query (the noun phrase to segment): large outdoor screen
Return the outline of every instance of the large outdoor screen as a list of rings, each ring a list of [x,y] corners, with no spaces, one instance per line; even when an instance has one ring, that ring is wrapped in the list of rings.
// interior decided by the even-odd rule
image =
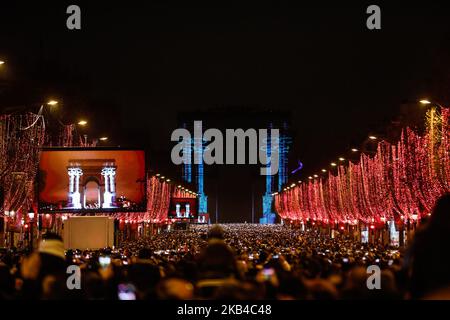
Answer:
[[[128,150],[114,149],[108,150],[91,148],[93,149],[46,149],[42,151],[39,167],[39,212],[74,212],[81,211],[104,212],[113,212],[146,211],[145,153],[141,150]]]
[[[169,219],[195,219],[197,216],[197,198],[171,198],[170,206],[169,211]]]

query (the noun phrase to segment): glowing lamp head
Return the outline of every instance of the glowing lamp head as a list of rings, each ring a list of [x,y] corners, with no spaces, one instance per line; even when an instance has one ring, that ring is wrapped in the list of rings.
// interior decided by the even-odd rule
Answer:
[[[0,65],[3,65],[5,62],[1,60],[0,61]]]
[[[316,174],[314,174],[314,178],[317,178],[319,176]]]
[[[320,170],[324,173],[326,173],[326,169],[324,169]]]
[[[337,164],[333,162],[332,161],[331,166],[336,167],[337,165]]]
[[[358,152],[358,149],[356,148],[352,148],[351,151],[354,152]]]
[[[29,212],[28,215],[29,218],[32,219],[33,219],[35,215],[34,212]]]
[[[54,100],[49,100],[47,103],[47,105],[52,106],[54,106],[58,104],[58,101]]]
[[[421,99],[419,102],[423,105],[428,105],[432,103],[428,100],[426,99]]]
[[[108,139],[108,137],[100,137],[99,140],[102,141],[107,141]]]
[[[339,157],[339,161],[345,161],[345,158],[341,157]]]
[[[78,125],[83,126],[87,125],[88,122],[85,120],[80,120],[78,123]]]
[[[376,136],[372,135],[368,137],[370,138],[368,139],[372,140],[376,140],[378,138]]]

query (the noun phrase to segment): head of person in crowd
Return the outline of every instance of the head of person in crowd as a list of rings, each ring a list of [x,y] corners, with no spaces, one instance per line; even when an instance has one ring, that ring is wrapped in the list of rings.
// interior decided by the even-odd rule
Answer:
[[[208,239],[209,241],[220,240],[224,240],[225,238],[225,236],[224,231],[222,227],[218,225],[215,225],[209,230],[208,235]]]
[[[429,295],[440,295],[450,298],[450,273],[448,272],[450,263],[450,256],[443,251],[450,246],[450,194],[445,194],[437,200],[431,215],[426,224],[417,231],[414,237],[413,243],[408,255],[410,282],[410,292],[412,298],[423,298]]]
[[[236,260],[234,253],[230,247],[221,241],[213,241],[208,244],[200,253],[198,259],[200,277],[205,278],[211,277],[214,278],[224,278],[237,275],[237,269],[238,271]]]
[[[436,203],[433,210],[431,215],[429,218],[427,226],[428,228],[436,231],[439,230],[450,230],[450,193],[447,193],[439,198]]]
[[[21,275],[24,281],[22,293],[24,299],[63,299],[67,296],[66,275],[66,265],[64,245],[61,237],[56,234],[50,233],[46,233],[39,245],[38,250],[23,259],[21,266]]]
[[[138,296],[141,299],[149,299],[155,297],[155,292],[156,286],[161,279],[160,268],[150,263],[146,263],[138,262],[130,265],[127,272],[129,281],[131,283],[136,287]]]
[[[156,292],[157,294],[157,298],[161,300],[190,300],[194,298],[194,286],[189,282],[183,279],[177,278],[168,278],[163,280],[158,284]]]
[[[0,300],[9,300],[13,298],[15,293],[15,287],[14,278],[12,275],[8,266],[2,262],[0,262]]]

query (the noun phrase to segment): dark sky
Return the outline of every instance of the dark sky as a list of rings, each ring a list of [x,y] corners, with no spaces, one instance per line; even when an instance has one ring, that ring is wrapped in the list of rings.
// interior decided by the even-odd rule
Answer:
[[[294,170],[297,160],[304,162],[304,169],[290,180],[296,181],[316,172],[341,155],[345,156],[351,146],[359,146],[370,132],[380,132],[396,117],[403,102],[425,96],[444,103],[450,103],[450,23],[448,6],[443,2],[397,2],[390,4],[379,3],[382,11],[382,30],[371,31],[366,28],[366,3],[359,1],[352,4],[317,2],[307,5],[245,8],[222,6],[214,7],[186,6],[178,7],[167,4],[147,4],[142,1],[111,3],[102,1],[78,2],[49,2],[8,4],[0,3],[0,59],[7,61],[0,73],[0,106],[23,105],[51,97],[63,100],[61,115],[66,122],[84,117],[90,121],[88,132],[91,136],[108,135],[114,145],[146,147],[152,169],[177,178],[177,168],[170,164],[170,134],[177,126],[177,115],[182,112],[238,106],[290,111],[295,141],[290,157],[290,170]],[[214,217],[216,193],[219,189],[219,213],[222,221],[251,221],[251,188],[255,185],[256,217],[260,216],[264,180],[254,174],[258,167],[233,166],[228,168],[207,168],[206,192],[209,196],[209,210]],[[82,31],[66,30],[66,7],[70,4],[80,4],[82,11]]]

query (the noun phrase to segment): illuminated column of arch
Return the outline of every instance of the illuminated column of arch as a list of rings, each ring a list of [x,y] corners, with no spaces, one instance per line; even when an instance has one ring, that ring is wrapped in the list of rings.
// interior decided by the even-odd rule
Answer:
[[[78,209],[82,209],[81,203],[81,199],[79,190],[80,178],[83,173],[82,169],[78,167],[69,167],[68,169],[69,181],[69,201],[68,206],[72,208]]]
[[[115,168],[106,166],[102,169],[101,173],[104,178],[105,184],[104,182],[105,188],[102,207],[103,208],[112,208],[113,200],[115,193],[114,178],[115,172]]]

